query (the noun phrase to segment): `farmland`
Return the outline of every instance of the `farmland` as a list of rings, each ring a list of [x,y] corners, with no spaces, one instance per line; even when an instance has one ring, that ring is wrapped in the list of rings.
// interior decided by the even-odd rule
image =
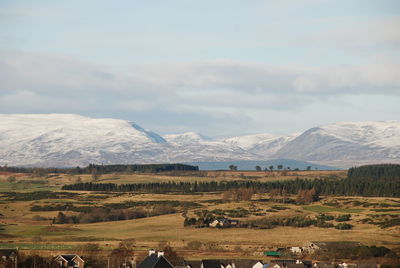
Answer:
[[[359,241],[366,245],[385,246],[398,252],[400,246],[400,229],[398,222],[400,215],[400,198],[394,197],[329,196],[320,196],[317,200],[309,202],[298,202],[296,195],[272,196],[270,192],[254,191],[249,199],[239,200],[229,197],[225,191],[185,193],[174,192],[169,193],[105,192],[61,190],[62,185],[94,181],[90,174],[47,174],[40,176],[29,174],[3,172],[0,176],[0,248],[17,246],[26,250],[71,250],[87,243],[98,243],[103,250],[111,250],[121,242],[131,239],[135,241],[135,250],[143,252],[152,246],[156,248],[167,243],[183,256],[194,258],[200,258],[216,256],[223,257],[252,257],[266,250],[290,246],[302,246],[311,241]],[[165,182],[190,182],[237,181],[268,182],[294,180],[299,178],[312,180],[327,178],[342,181],[346,176],[346,171],[209,171],[183,171],[175,172],[122,174],[122,173],[105,174],[96,179],[95,183],[131,184]],[[273,225],[266,228],[249,228],[245,224],[267,219],[298,217],[315,221],[322,215],[329,216],[325,222],[332,226],[338,226],[344,214],[345,222],[353,227],[348,231],[334,228],[318,227],[317,223],[302,227]],[[184,219],[205,213],[239,220],[242,226],[233,228],[198,228],[194,226],[184,226]],[[191,242],[200,242],[200,247],[195,250],[190,246]],[[65,217],[60,220],[60,211]]]

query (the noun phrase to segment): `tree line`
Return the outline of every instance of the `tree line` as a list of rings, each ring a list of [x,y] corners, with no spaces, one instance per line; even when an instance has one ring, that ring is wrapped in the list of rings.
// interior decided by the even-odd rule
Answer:
[[[273,191],[284,192],[288,194],[297,194],[302,190],[308,190],[315,189],[314,195],[337,195],[360,196],[375,196],[400,197],[400,175],[376,177],[365,174],[357,169],[364,169],[364,167],[350,169],[348,177],[344,179],[330,178],[316,179],[312,180],[299,178],[292,180],[266,182],[250,181],[235,181],[187,182],[175,182],[171,181],[167,182],[142,183],[132,184],[119,184],[107,183],[103,184],[99,183],[80,183],[62,186],[63,190],[105,191],[108,192],[127,192],[150,193],[160,193],[177,192],[182,193],[211,192],[220,192],[234,189],[247,188],[255,189],[259,192],[269,192]],[[391,165],[387,165],[382,168],[394,169]],[[395,170],[400,174],[400,169]],[[371,170],[376,170],[372,167]],[[388,174],[386,172],[381,174]]]
[[[348,178],[353,179],[360,179],[360,178],[364,179],[366,178],[378,180],[399,180],[400,178],[400,165],[398,164],[380,164],[376,165],[368,165],[357,167],[353,167],[348,170]]]
[[[85,167],[63,168],[40,168],[20,167],[16,167],[0,166],[0,171],[3,172],[26,173],[30,173],[34,175],[43,175],[51,173],[60,174],[68,173],[69,174],[91,174],[95,171],[102,174],[117,173],[156,173],[170,171],[197,171],[200,169],[196,166],[176,163],[178,164],[133,164],[129,165],[125,164],[111,165],[101,165],[91,164]]]
[[[235,181],[187,182],[173,182],[175,181],[131,184],[95,183],[90,182],[84,183],[79,183],[63,186],[62,190],[106,191],[104,192],[128,192],[151,193],[160,193],[177,192],[182,193],[213,192],[243,189],[257,189],[258,192],[284,192],[288,194],[297,194],[301,191],[305,191],[313,189],[312,195],[322,195],[377,196],[400,197],[400,165],[390,164],[384,165],[370,165],[350,168],[346,179],[331,178],[313,179],[315,180],[301,179],[268,182],[248,181]],[[310,193],[303,192],[303,196],[310,195]]]

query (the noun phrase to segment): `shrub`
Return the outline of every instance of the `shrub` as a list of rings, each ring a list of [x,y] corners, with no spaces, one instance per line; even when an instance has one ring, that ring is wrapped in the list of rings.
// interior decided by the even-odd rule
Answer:
[[[315,225],[316,227],[325,228],[331,228],[335,226],[331,223],[328,223],[323,220],[318,220]]]
[[[272,206],[271,209],[278,210],[285,210],[290,209],[288,207],[278,206]]]
[[[349,214],[345,214],[337,216],[336,221],[339,222],[349,221],[351,219],[351,215]]]
[[[322,213],[323,214],[319,214],[319,215],[315,217],[319,220],[326,221],[333,220],[334,218],[335,217],[331,215],[327,215]]]
[[[9,176],[7,179],[8,182],[10,183],[14,183],[16,181],[16,177],[14,176]]]
[[[337,225],[336,224],[335,229],[344,230],[349,230],[353,228],[353,225],[345,223],[341,223]]]

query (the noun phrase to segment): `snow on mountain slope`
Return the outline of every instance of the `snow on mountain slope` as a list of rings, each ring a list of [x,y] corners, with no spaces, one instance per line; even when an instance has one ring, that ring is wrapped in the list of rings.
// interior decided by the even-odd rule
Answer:
[[[124,120],[110,119],[96,119],[70,114],[57,114],[43,115],[40,114],[36,115],[0,115],[0,130],[2,134],[2,144],[0,144],[0,148],[11,146],[24,142],[45,142],[64,141],[56,146],[64,146],[63,149],[68,149],[71,145],[75,147],[83,146],[104,145],[111,145],[121,141],[128,142],[133,140],[137,143],[146,143],[153,142],[153,138],[149,136],[146,132],[132,128],[130,124]]]
[[[246,160],[253,159],[257,156],[235,145],[229,145],[222,141],[216,141],[194,132],[186,132],[188,133],[163,135],[164,137],[173,147],[172,151],[169,152],[169,160],[182,161],[181,159],[194,159],[192,161],[221,161],[233,159],[241,159]]]
[[[288,142],[295,138],[300,134],[286,135],[262,134],[253,134],[255,135],[250,135],[234,137],[223,140],[223,141],[231,146],[238,146],[252,153],[258,155],[262,159],[268,159],[272,156]]]
[[[380,161],[400,162],[400,121],[382,121],[380,122],[351,122],[337,123],[309,129],[291,141],[287,143],[272,156],[278,158],[287,158],[324,163],[331,161],[348,165],[359,161],[363,162]]]
[[[267,134],[257,134],[241,136],[233,137],[223,140],[225,142],[230,145],[238,146],[242,148],[247,150],[250,149],[258,144],[263,142],[277,140],[275,139],[280,138],[280,136],[266,133]]]
[[[190,160],[196,161],[242,159],[251,159],[256,156],[247,152],[240,148],[226,146],[220,142],[209,140],[196,133],[189,133],[167,136],[167,140],[152,131],[146,130],[134,123],[123,120],[111,119],[97,119],[71,114],[33,114],[29,115],[19,114],[17,115],[0,115],[0,165],[27,165],[50,166],[67,166],[86,165],[90,163],[102,163],[106,164],[125,163],[145,163],[178,162]]]
[[[172,134],[164,135],[164,139],[171,143],[178,144],[190,144],[204,142],[211,141],[211,139],[205,137],[197,133],[193,132],[185,132],[187,133],[177,134]]]
[[[222,140],[213,140],[193,132],[161,136],[134,123],[123,120],[111,119],[97,119],[71,114],[12,114],[10,115],[0,115],[0,165],[61,166],[67,166],[86,165],[90,163],[116,164],[131,163],[148,163],[202,161],[261,160],[274,159],[291,159],[321,163],[343,167],[359,163],[390,162],[400,162],[400,121],[364,122],[352,122],[338,123],[312,128],[302,133],[285,136],[280,136],[268,134],[260,134],[229,138]]]
[[[98,160],[108,162],[105,155],[112,154],[120,154],[124,155],[128,152],[137,150],[141,150],[146,147],[155,145],[154,137],[149,136],[147,132],[133,128],[129,122],[123,120],[111,119],[95,119],[77,115],[67,114],[37,114],[27,115],[19,114],[17,115],[0,115],[0,137],[1,141],[0,146],[1,162],[9,164],[17,163],[20,164],[28,164],[41,163],[45,161],[60,163],[73,163],[85,160],[85,162],[91,161],[98,162]]]
[[[400,146],[400,126],[399,121],[382,121],[378,122],[371,121],[367,122],[350,122],[336,123],[320,127],[320,132],[324,131],[328,135],[337,137],[339,139],[346,141],[358,143],[366,145],[373,145],[385,147],[396,146]]]
[[[273,157],[276,152],[278,151],[289,142],[296,138],[296,137],[300,135],[299,133],[295,133],[295,134],[285,136],[281,136],[274,139],[264,140],[259,142],[250,148],[249,151],[253,153],[264,157],[265,158],[269,158]]]

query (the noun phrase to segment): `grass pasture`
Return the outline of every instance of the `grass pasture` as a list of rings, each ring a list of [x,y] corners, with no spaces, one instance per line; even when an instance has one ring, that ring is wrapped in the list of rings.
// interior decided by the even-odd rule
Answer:
[[[9,182],[8,177],[13,174],[0,174],[0,248],[19,246],[20,248],[32,250],[73,250],[82,243],[94,242],[107,249],[126,239],[135,239],[137,249],[144,250],[150,247],[157,248],[160,243],[168,243],[182,253],[194,257],[202,258],[216,256],[228,256],[251,257],[255,254],[278,247],[301,246],[310,241],[358,241],[368,245],[382,245],[393,249],[400,248],[400,227],[392,220],[400,217],[400,198],[332,196],[322,196],[321,200],[310,204],[282,203],[271,199],[268,193],[258,193],[249,201],[240,201],[226,200],[221,192],[186,194],[102,193],[79,191],[61,191],[61,185],[78,182],[92,181],[89,175],[72,175],[64,174],[37,178],[19,174],[14,182]],[[249,180],[264,181],[287,180],[299,178],[335,178],[339,180],[345,177],[345,171],[290,171],[284,172],[228,171],[214,171],[210,172],[199,172],[155,174],[113,174],[103,175],[98,182],[103,183],[107,182],[120,184],[168,181],[192,181]],[[351,219],[345,223],[353,225],[352,230],[342,230],[312,226],[300,228],[286,226],[269,229],[241,228],[228,228],[224,229],[184,227],[184,215],[194,217],[199,210],[208,210],[242,222],[267,217],[289,217],[295,215],[301,215],[305,217],[316,217],[321,213],[335,217],[342,214],[351,214]],[[37,211],[30,210],[34,207],[60,208],[61,212],[69,216],[78,216],[80,207],[112,208],[117,207],[129,210],[142,210],[147,213],[155,208],[161,211],[169,209],[165,214],[125,220],[85,223],[52,224],[52,219],[58,216],[59,210]],[[190,241],[198,241],[202,243],[202,248],[195,253],[186,247]],[[35,199],[29,198],[29,193],[38,192]],[[28,181],[31,188],[19,187]],[[329,223],[338,224],[334,219]],[[294,201],[297,196],[289,196]]]
[[[303,206],[303,209],[309,211],[319,213],[339,212],[342,213],[359,213],[363,211],[363,209],[357,208],[340,208],[330,207],[319,205],[310,205],[308,206]]]

